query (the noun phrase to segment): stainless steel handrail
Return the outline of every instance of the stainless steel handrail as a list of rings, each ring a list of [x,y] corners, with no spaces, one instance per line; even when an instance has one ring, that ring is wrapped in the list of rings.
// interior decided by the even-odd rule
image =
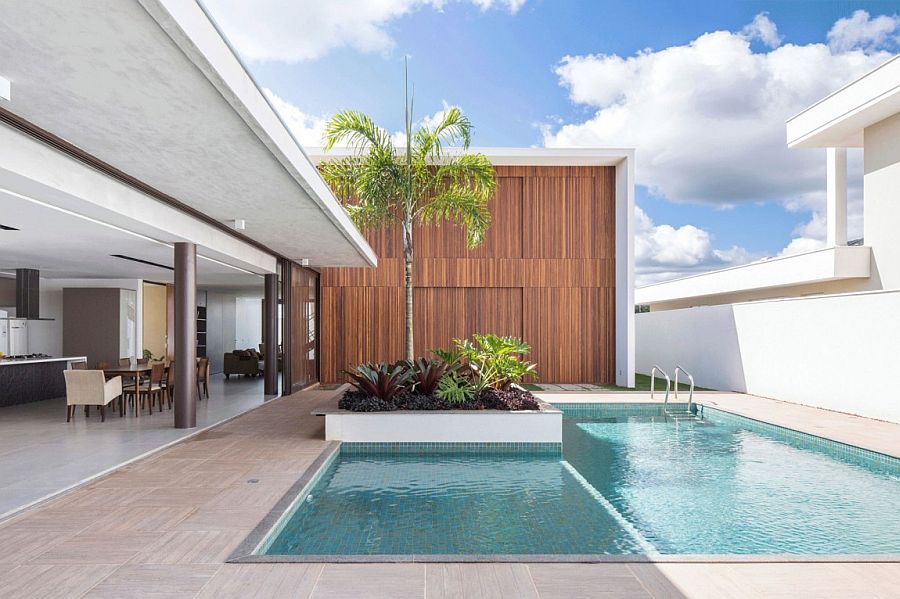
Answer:
[[[687,408],[690,413],[694,389],[694,377],[680,365],[676,365],[674,373],[675,374],[674,391],[674,396],[677,401],[678,397],[678,381],[679,371],[683,373],[688,377],[690,384],[688,406]]]
[[[670,378],[668,374],[658,366],[653,366],[651,373],[651,392],[650,396],[653,400],[655,389],[655,377],[657,371],[665,377],[666,381],[666,392],[665,396],[664,405],[666,405],[668,401],[671,384]]]

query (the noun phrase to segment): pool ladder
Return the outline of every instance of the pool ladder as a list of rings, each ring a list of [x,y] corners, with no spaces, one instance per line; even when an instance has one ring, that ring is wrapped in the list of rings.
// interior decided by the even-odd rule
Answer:
[[[658,366],[654,365],[651,371],[651,399],[653,399],[655,394],[655,386],[656,374],[658,373],[665,377],[666,383],[665,398],[663,403],[665,414],[677,421],[682,420],[695,419],[696,417],[693,407],[694,377],[680,365],[676,365],[675,370],[674,399],[678,400],[678,384],[679,372],[687,376],[690,384],[689,391],[689,396],[686,410],[670,408],[668,404],[672,383],[668,374]]]

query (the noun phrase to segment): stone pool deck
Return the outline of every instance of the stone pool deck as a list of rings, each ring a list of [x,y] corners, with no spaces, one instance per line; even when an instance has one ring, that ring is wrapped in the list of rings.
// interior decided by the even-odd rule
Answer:
[[[0,597],[368,597],[563,598],[588,597],[696,597],[721,599],[727,597],[900,597],[900,563],[733,563],[583,564],[225,564],[225,559],[325,447],[323,418],[310,415],[311,410],[333,405],[337,391],[306,391],[277,400],[0,523]],[[846,416],[815,410],[797,415],[824,436],[848,435],[871,447],[890,447],[900,436],[900,426],[863,420],[859,427]],[[734,401],[752,417],[772,421],[774,413],[788,418],[793,409],[735,395]],[[626,394],[617,401],[636,401],[639,394]],[[713,394],[719,402],[727,394]]]
[[[900,458],[900,424],[892,423],[745,394],[725,392],[694,392],[694,401],[750,418],[815,435]],[[648,392],[564,392],[558,393],[534,392],[535,395],[551,403],[662,403],[665,394],[657,392],[653,399]],[[679,391],[679,397],[676,401],[674,394],[670,394],[670,402],[687,402],[688,393]]]

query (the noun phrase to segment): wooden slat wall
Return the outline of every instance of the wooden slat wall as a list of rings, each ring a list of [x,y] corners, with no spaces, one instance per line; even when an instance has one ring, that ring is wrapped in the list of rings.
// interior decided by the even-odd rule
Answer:
[[[452,339],[482,332],[521,336],[534,347],[530,358],[538,363],[541,382],[613,382],[615,369],[615,167],[497,167],[499,191],[491,203],[493,222],[484,244],[475,250],[467,249],[462,229],[451,224],[416,229],[414,236],[414,346],[417,355],[425,355],[430,347],[448,347]],[[365,361],[396,360],[403,356],[404,338],[402,247],[399,232],[391,228],[365,234],[380,260],[378,269],[323,269],[321,274],[320,369],[322,382],[342,381],[341,370]]]

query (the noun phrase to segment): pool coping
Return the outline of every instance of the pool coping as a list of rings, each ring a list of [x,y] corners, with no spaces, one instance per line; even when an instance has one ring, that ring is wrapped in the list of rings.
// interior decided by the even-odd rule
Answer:
[[[330,441],[323,450],[304,472],[298,480],[287,490],[266,515],[254,528],[251,532],[235,549],[225,561],[229,563],[272,563],[272,560],[261,560],[256,558],[269,557],[254,553],[268,537],[284,516],[293,506],[298,497],[312,484],[337,455],[340,450],[341,442],[337,441]]]
[[[225,561],[229,563],[422,563],[900,563],[900,554],[680,554],[624,554],[620,555],[600,554],[380,554],[358,555],[325,554],[293,555],[263,555],[255,553],[300,497],[319,477],[338,455],[342,442],[329,440],[328,445]],[[718,406],[709,408],[737,417],[815,437],[815,435],[728,411]],[[843,445],[849,444],[817,436],[822,439]]]

